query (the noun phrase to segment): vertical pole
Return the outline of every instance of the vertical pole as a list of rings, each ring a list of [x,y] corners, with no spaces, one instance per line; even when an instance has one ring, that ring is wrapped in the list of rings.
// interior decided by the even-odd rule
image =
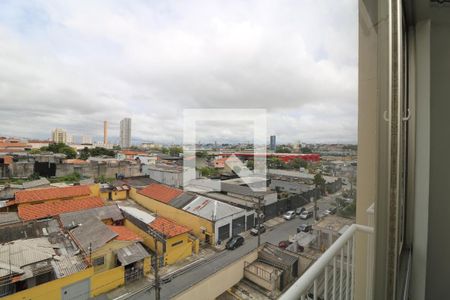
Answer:
[[[155,245],[155,264],[154,268],[155,272],[155,298],[156,300],[160,300],[160,286],[159,269],[159,265],[158,246],[158,241],[156,237],[154,237]]]
[[[261,221],[260,223],[261,209],[261,197],[258,197],[258,203],[257,220],[258,237],[258,248],[259,248],[261,241],[260,235],[261,233],[260,227]]]

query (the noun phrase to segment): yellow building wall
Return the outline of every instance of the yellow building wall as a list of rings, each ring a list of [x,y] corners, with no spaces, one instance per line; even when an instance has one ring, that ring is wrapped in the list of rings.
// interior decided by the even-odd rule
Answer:
[[[54,280],[34,287],[23,291],[18,292],[0,299],[4,300],[61,300],[61,288],[89,278],[93,275],[94,270],[91,268],[79,272],[63,278]]]
[[[91,297],[94,297],[112,290],[125,284],[124,273],[124,266],[120,266],[97,274],[94,274],[91,278]]]
[[[99,194],[100,198],[102,198],[104,200],[108,200],[109,198],[109,192],[100,192]]]
[[[189,239],[187,233],[168,239],[166,242],[166,254],[164,259],[166,264],[173,264],[180,260],[192,255],[192,243]],[[180,244],[173,246],[172,245],[177,242],[181,242]]]
[[[98,249],[91,254],[93,263],[95,259],[104,256],[104,265],[94,266],[95,273],[104,272],[111,269],[116,268],[116,256],[113,252],[117,250],[132,244],[135,242],[127,241],[120,241],[114,240],[109,242],[102,247]]]
[[[173,264],[180,260],[192,255],[193,246],[192,242],[189,238],[189,234],[187,233],[168,239],[166,242],[166,251],[164,259],[165,264]],[[131,222],[129,220],[125,220],[124,225],[142,238],[145,245],[153,251],[155,251],[155,245],[154,238],[139,228]],[[159,242],[158,245],[158,255],[163,255],[163,244]],[[182,242],[178,245],[172,246],[175,242],[176,243],[180,241]]]
[[[153,212],[157,213],[157,214],[172,220],[191,229],[193,234],[197,237],[202,241],[206,240],[205,239],[205,235],[203,232],[202,228],[206,229],[206,233],[210,235],[210,243],[213,244],[214,242],[214,227],[212,222],[206,219],[202,218],[190,213],[163,203],[148,197],[142,195],[137,192],[136,188],[131,188],[129,196],[132,199],[142,206]]]
[[[95,196],[99,197],[100,193],[100,184],[91,184],[93,185],[89,185],[89,187],[91,191],[91,196]]]
[[[126,200],[128,196],[127,195],[127,191],[113,191],[111,194],[111,196],[112,200],[116,201],[119,200]]]
[[[144,258],[144,274],[150,273],[151,271],[151,257],[148,257]]]

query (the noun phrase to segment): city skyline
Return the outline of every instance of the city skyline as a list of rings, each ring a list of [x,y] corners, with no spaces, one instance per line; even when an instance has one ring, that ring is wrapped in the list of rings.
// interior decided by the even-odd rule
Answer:
[[[328,1],[312,4],[301,1],[289,1],[285,3],[262,1],[236,2],[212,2],[202,5],[202,10],[193,9],[195,3],[152,3],[138,2],[131,5],[113,1],[84,4],[69,1],[63,5],[56,2],[26,1],[1,1],[0,6],[0,68],[2,104],[0,132],[15,136],[45,138],[52,128],[62,127],[75,135],[90,133],[93,137],[102,136],[102,120],[110,120],[110,137],[118,136],[119,120],[128,115],[134,120],[133,136],[138,139],[180,144],[182,135],[182,113],[185,108],[262,108],[268,110],[268,134],[276,134],[278,143],[286,143],[299,138],[306,142],[356,142],[357,89],[356,2],[347,0],[339,3]],[[233,136],[237,131],[226,128],[208,127],[203,130],[205,136],[200,139],[246,140],[247,135]],[[321,28],[320,34],[310,31],[312,27]]]

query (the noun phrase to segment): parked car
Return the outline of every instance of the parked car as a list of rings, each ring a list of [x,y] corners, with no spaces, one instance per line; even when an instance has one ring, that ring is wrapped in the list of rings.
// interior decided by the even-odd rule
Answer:
[[[312,217],[313,216],[313,212],[311,211],[304,211],[304,212],[300,214],[300,218],[304,220],[306,220]]]
[[[291,210],[289,211],[287,211],[283,216],[283,218],[287,220],[291,220],[295,218],[295,211]]]
[[[296,215],[300,215],[302,213],[306,210],[304,207],[299,207],[295,210],[296,214]]]
[[[333,215],[337,212],[337,208],[335,207],[331,207],[327,209],[324,213],[326,215]]]
[[[286,249],[291,243],[290,241],[284,240],[285,241],[281,241],[278,243],[278,247],[282,249]]]
[[[301,224],[301,225],[297,227],[297,233],[302,232],[310,232],[312,229],[312,225],[305,224]]]
[[[244,241],[244,239],[243,237],[239,235],[234,235],[236,236],[231,237],[226,244],[226,249],[233,250],[243,245]]]
[[[264,224],[260,224],[258,229],[258,225],[257,225],[250,230],[250,234],[255,236],[258,235],[258,231],[261,234],[265,232],[266,230],[265,226]]]

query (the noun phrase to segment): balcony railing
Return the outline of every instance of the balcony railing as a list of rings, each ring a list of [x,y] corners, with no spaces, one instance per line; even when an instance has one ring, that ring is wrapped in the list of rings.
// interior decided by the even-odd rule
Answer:
[[[373,231],[372,227],[357,224],[353,224],[333,243],[311,267],[279,298],[282,300],[295,300],[299,299],[304,300],[308,299],[321,300],[354,299],[355,281],[355,258],[356,232],[361,232],[369,234],[368,244],[372,238]]]

